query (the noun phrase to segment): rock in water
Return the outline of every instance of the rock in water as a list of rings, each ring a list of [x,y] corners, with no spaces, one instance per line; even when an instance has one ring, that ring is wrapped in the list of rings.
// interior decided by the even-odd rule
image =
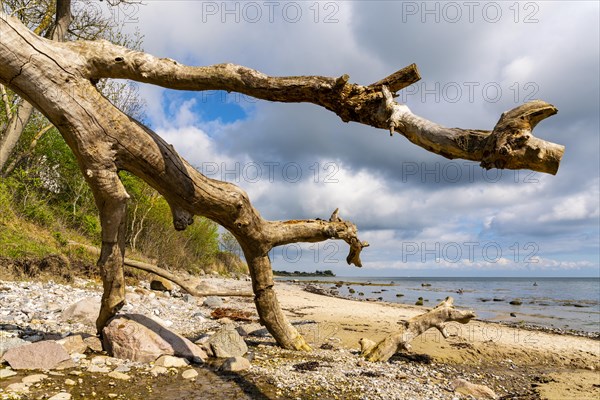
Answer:
[[[209,338],[208,343],[216,357],[221,358],[227,358],[241,356],[248,351],[248,347],[233,325],[226,325]]]
[[[489,387],[482,385],[474,384],[467,381],[463,379],[456,379],[451,384],[455,391],[456,392],[463,394],[467,396],[472,396],[477,399],[497,399],[497,395]]]
[[[60,318],[65,321],[81,322],[91,327],[95,327],[96,320],[99,314],[101,301],[100,298],[87,297],[73,304],[63,311]]]
[[[174,332],[160,325],[151,319],[139,314],[124,314],[112,319],[103,330],[104,343],[106,348],[114,357],[142,362],[152,362],[162,355],[172,355],[188,359],[194,362],[203,362],[207,357],[206,353],[194,343]]]
[[[53,341],[42,341],[10,349],[6,352],[2,358],[5,361],[15,370],[24,369],[29,369],[52,370],[52,369],[69,367],[73,365],[70,357],[66,350],[59,344]]]

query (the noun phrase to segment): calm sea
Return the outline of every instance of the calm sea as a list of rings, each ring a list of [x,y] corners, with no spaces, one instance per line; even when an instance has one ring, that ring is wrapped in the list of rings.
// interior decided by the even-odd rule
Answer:
[[[338,288],[340,295],[361,298],[381,298],[385,301],[406,304],[414,304],[419,297],[423,297],[425,306],[433,307],[447,296],[454,297],[457,308],[474,309],[480,319],[496,321],[517,322],[524,321],[528,323],[549,327],[579,330],[589,332],[600,332],[600,279],[596,278],[486,278],[440,277],[436,278],[402,277],[337,277],[328,278],[302,277],[278,278],[288,280],[320,280],[325,288],[333,287],[334,283],[342,281],[351,283]],[[521,305],[508,304],[514,300],[522,301]],[[349,287],[355,290],[354,294],[350,294]],[[421,286],[428,283],[432,286]],[[510,316],[513,312],[517,317]],[[359,296],[359,291],[365,295]],[[457,293],[462,289],[462,294]]]

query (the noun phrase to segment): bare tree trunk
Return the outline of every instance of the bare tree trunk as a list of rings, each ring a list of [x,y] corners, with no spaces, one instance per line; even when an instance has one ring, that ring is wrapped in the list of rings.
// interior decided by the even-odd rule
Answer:
[[[175,229],[182,230],[193,222],[192,215],[202,215],[220,224],[233,234],[241,245],[250,269],[257,309],[262,321],[280,345],[292,349],[309,349],[304,340],[285,318],[274,292],[271,265],[267,254],[273,247],[298,242],[315,242],[339,238],[349,244],[347,263],[361,266],[360,253],[368,244],[359,240],[356,226],[335,214],[328,220],[266,221],[252,205],[246,193],[237,186],[205,177],[179,156],[174,149],[154,132],[121,112],[97,91],[92,83],[102,78],[123,78],[184,90],[222,90],[235,91],[270,101],[314,103],[334,112],[344,121],[354,121],[393,132],[397,131],[422,147],[446,157],[479,160],[485,168],[529,168],[540,172],[556,173],[564,147],[532,137],[531,131],[539,121],[557,112],[554,107],[542,101],[531,102],[504,114],[493,131],[466,130],[445,128],[412,114],[407,107],[394,102],[392,93],[418,80],[416,66],[410,66],[370,86],[350,84],[346,75],[336,79],[316,76],[296,77],[270,77],[249,68],[228,64],[205,67],[187,67],[169,59],[161,59],[104,42],[87,42],[55,43],[36,36],[14,18],[0,15],[0,80],[42,112],[58,129],[74,153],[81,169],[94,194],[102,222],[102,250],[98,265],[102,272],[104,291],[97,329],[101,329],[124,302],[123,267],[127,194],[117,175],[118,170],[127,170],[142,179],[164,196],[171,209]]]

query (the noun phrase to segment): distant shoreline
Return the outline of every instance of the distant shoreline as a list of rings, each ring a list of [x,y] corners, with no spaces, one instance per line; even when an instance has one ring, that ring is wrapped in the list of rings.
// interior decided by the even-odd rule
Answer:
[[[530,278],[479,278],[475,279],[455,278],[422,279],[418,278],[402,279],[386,277],[381,278],[333,277],[318,278],[278,277],[277,281],[305,285],[314,285],[322,289],[317,294],[345,299],[396,304],[413,307],[419,297],[424,297],[424,307],[432,307],[448,295],[454,297],[458,308],[472,309],[476,311],[480,320],[524,329],[587,337],[596,339],[600,338],[600,328],[597,322],[600,315],[600,306],[595,298],[598,290],[595,279],[577,278],[568,281],[550,278],[537,278],[538,286],[533,285],[536,279]],[[581,285],[585,285],[590,290],[582,294]],[[513,300],[519,300],[516,304],[512,304]]]

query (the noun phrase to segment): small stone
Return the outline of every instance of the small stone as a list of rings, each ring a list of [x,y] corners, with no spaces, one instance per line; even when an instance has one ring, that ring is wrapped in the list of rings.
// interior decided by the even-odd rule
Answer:
[[[159,375],[167,374],[168,373],[168,369],[166,367],[160,366],[155,366],[148,372],[155,377]]]
[[[166,355],[162,355],[164,356],[160,356],[155,362],[155,365],[160,366],[162,366],[168,368],[174,368],[185,367],[189,365],[189,362],[185,359],[177,357]]]
[[[174,288],[173,283],[161,277],[155,276],[150,283],[150,288],[153,290],[166,292],[167,291],[172,291]]]
[[[104,356],[96,356],[91,359],[91,363],[94,365],[105,365],[108,357]]]
[[[513,317],[517,317],[516,313],[512,313],[511,311],[510,316]]]
[[[29,384],[21,383],[14,383],[12,384],[11,384],[6,387],[6,391],[24,393],[28,393],[29,391]]]
[[[226,358],[240,356],[244,354],[248,351],[248,347],[243,339],[235,329],[234,325],[226,325],[211,336],[208,342],[216,357],[222,358]]]
[[[249,360],[243,357],[238,356],[236,357],[232,357],[227,359],[223,365],[221,366],[221,370],[235,372],[245,370],[250,368],[251,364]]]
[[[69,375],[78,376],[82,374],[82,371],[76,370],[72,371],[69,374]]]
[[[0,379],[2,379],[7,378],[13,376],[18,374],[10,369],[0,369]]]
[[[44,374],[36,374],[34,375],[30,375],[23,378],[22,379],[22,383],[31,384],[39,382],[47,378],[48,378],[48,376]]]
[[[20,338],[14,337],[5,338],[3,337],[0,341],[0,358],[7,351],[12,348],[13,348],[21,346],[30,343]]]
[[[209,296],[204,300],[203,305],[210,308],[218,308],[223,306],[223,302],[221,298],[214,296]]]
[[[198,372],[196,370],[192,369],[188,369],[182,372],[182,378],[188,380],[194,379],[198,376]]]
[[[67,379],[64,381],[65,385],[71,386],[75,386],[77,384],[74,380],[70,379]]]
[[[113,393],[109,393],[108,396],[110,398],[114,398],[118,397],[118,394]]]
[[[89,349],[94,352],[102,352],[103,350],[102,344],[100,339],[98,337],[94,336],[89,336],[91,337],[84,338],[83,340]]]
[[[472,396],[477,399],[496,399],[497,395],[489,387],[482,385],[474,384],[467,381],[463,379],[457,379],[452,382],[451,386],[453,387],[455,392],[468,396]]]
[[[113,371],[108,374],[108,377],[121,380],[128,380],[132,378],[128,375],[117,371]]]
[[[73,304],[62,312],[60,318],[64,321],[74,321],[83,323],[88,326],[95,327],[96,320],[99,314],[101,301],[100,298],[91,298],[85,298]]]
[[[518,299],[510,301],[510,303],[508,304],[513,305],[522,305],[522,302]]]
[[[94,373],[108,373],[111,371],[110,368],[106,367],[101,367],[97,365],[91,365],[87,368],[87,372]]]
[[[187,293],[183,296],[183,300],[187,303],[194,303],[195,301],[195,300],[194,296],[188,293]]]
[[[61,345],[62,345],[69,354],[78,353],[82,354],[87,350],[88,346],[84,341],[81,335],[73,335],[57,341]]]
[[[71,394],[63,392],[61,392],[49,398],[48,400],[69,400],[72,398]]]
[[[125,365],[121,365],[114,369],[114,371],[118,372],[127,373],[125,372],[130,372],[131,368]]]

